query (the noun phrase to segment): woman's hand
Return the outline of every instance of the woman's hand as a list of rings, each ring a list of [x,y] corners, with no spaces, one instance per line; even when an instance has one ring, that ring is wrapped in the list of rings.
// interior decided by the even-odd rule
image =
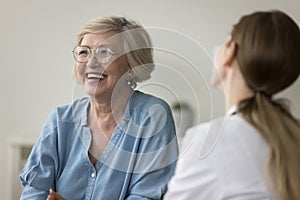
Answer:
[[[48,198],[47,196],[47,200],[65,200],[65,199],[51,188],[50,187]]]

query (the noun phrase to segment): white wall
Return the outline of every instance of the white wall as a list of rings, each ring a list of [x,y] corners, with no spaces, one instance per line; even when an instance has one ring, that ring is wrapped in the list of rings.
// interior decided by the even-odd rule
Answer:
[[[77,95],[77,90],[73,95],[73,82],[71,74],[74,61],[72,57],[71,51],[75,43],[76,35],[85,22],[94,17],[104,15],[123,15],[137,20],[147,27],[158,27],[176,30],[182,33],[164,30],[161,36],[153,36],[154,44],[161,45],[171,49],[178,49],[178,53],[196,66],[195,68],[178,55],[163,51],[156,51],[156,61],[164,65],[158,66],[152,80],[144,84],[142,88],[164,98],[171,104],[176,98],[191,103],[197,117],[193,123],[207,120],[214,116],[224,114],[224,100],[221,94],[211,89],[207,84],[211,71],[212,65],[208,55],[202,50],[201,45],[210,55],[214,46],[221,43],[230,29],[232,24],[236,22],[241,15],[257,10],[278,8],[287,12],[300,24],[300,4],[298,0],[254,0],[250,1],[232,0],[222,1],[212,0],[176,1],[172,0],[164,1],[159,0],[145,1],[132,0],[124,1],[111,1],[95,0],[90,1],[32,0],[11,0],[1,2],[0,14],[1,36],[1,71],[0,88],[1,92],[0,121],[0,164],[0,189],[1,199],[8,199],[9,194],[8,185],[10,181],[8,174],[8,145],[13,138],[37,138],[43,123],[49,113],[55,106],[71,102]],[[300,116],[300,106],[296,105],[300,100],[300,80],[294,86],[282,94],[291,99],[294,104],[293,110],[298,117]],[[164,34],[170,33],[170,38]],[[191,45],[190,51],[186,45]],[[193,96],[193,90],[197,93]]]

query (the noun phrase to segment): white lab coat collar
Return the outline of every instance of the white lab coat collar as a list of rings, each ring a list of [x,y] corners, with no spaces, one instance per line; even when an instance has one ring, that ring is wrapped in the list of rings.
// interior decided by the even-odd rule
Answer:
[[[237,113],[237,105],[232,106],[227,112],[226,115],[228,117],[233,115]]]

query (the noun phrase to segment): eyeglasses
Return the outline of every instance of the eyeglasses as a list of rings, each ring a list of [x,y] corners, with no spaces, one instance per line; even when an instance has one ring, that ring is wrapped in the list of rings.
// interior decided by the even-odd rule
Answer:
[[[87,46],[81,46],[79,45],[74,48],[72,52],[73,52],[73,56],[76,61],[80,63],[87,63],[94,55],[98,62],[102,63],[100,64],[104,64],[108,63],[111,60],[114,55],[119,55],[114,52],[108,47],[104,46],[101,46],[95,49],[96,50],[92,50]]]

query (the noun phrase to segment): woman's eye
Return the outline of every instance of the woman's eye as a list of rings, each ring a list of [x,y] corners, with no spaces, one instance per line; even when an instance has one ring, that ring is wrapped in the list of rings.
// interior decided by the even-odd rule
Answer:
[[[112,50],[111,50],[107,48],[103,49],[99,49],[99,55],[102,56],[111,56],[113,54]]]
[[[86,50],[82,50],[78,52],[78,56],[79,55],[83,56],[88,55],[88,51]]]

